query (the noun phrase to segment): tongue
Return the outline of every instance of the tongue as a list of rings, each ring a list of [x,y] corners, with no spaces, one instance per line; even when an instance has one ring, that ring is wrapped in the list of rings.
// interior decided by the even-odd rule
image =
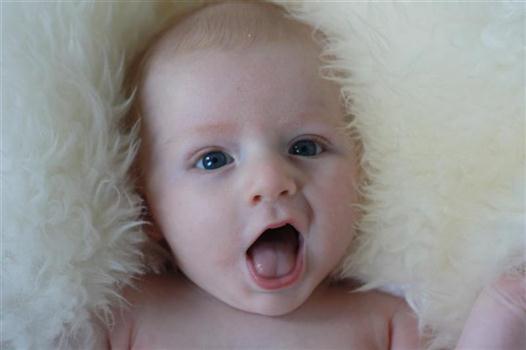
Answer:
[[[277,278],[286,275],[292,271],[294,267],[296,259],[296,243],[294,237],[287,234],[285,239],[277,240],[262,240],[255,243],[250,252],[256,273],[266,278]]]

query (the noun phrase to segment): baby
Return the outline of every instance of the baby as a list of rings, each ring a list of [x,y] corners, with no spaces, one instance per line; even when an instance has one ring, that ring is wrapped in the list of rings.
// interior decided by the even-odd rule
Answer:
[[[351,281],[334,282],[331,277],[349,251],[359,213],[356,207],[360,177],[358,143],[351,136],[337,85],[319,76],[320,49],[311,36],[311,28],[287,18],[278,6],[253,2],[226,2],[209,5],[190,14],[163,32],[148,49],[137,69],[138,98],[133,112],[141,115],[141,150],[138,158],[140,190],[147,204],[151,222],[148,233],[154,239],[165,242],[172,252],[178,272],[143,278],[135,289],[124,291],[131,308],[116,312],[116,323],[109,336],[108,344],[111,349],[248,349],[416,349],[421,347],[415,316],[403,300],[380,292],[348,293],[357,286]],[[467,332],[464,338],[468,345],[473,336]]]

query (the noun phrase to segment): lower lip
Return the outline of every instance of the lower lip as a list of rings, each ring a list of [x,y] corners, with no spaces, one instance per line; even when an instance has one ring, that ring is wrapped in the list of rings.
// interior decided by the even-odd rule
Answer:
[[[292,286],[294,284],[299,280],[303,273],[304,269],[304,255],[303,242],[300,242],[300,246],[298,249],[298,253],[294,269],[288,274],[284,276],[277,278],[266,278],[258,275],[255,270],[254,265],[250,257],[246,256],[246,261],[250,275],[252,276],[252,278],[258,286],[266,290],[276,290],[281,289]]]

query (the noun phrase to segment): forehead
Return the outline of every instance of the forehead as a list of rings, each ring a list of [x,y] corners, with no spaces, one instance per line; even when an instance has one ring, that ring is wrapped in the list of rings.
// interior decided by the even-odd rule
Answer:
[[[301,45],[269,44],[241,51],[201,50],[172,57],[165,56],[157,60],[146,77],[143,93],[143,105],[148,121],[160,127],[172,124],[179,128],[196,124],[217,122],[225,118],[241,123],[256,122],[263,120],[285,121],[322,115],[326,116],[339,115],[342,107],[339,98],[339,90],[336,85],[321,78],[319,74],[318,51]]]

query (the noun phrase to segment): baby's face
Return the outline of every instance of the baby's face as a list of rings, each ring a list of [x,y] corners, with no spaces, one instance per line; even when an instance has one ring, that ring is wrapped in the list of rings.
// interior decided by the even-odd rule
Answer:
[[[256,46],[242,51],[201,50],[176,56],[162,55],[156,59],[146,78],[143,97],[146,119],[143,131],[144,145],[142,159],[145,175],[146,197],[156,224],[171,248],[178,266],[192,281],[212,295],[235,308],[266,315],[282,315],[300,306],[337,265],[345,254],[353,236],[352,226],[356,216],[351,206],[356,200],[354,181],[357,171],[357,161],[348,138],[341,129],[343,117],[338,87],[318,77],[317,52],[293,45],[276,43]]]

